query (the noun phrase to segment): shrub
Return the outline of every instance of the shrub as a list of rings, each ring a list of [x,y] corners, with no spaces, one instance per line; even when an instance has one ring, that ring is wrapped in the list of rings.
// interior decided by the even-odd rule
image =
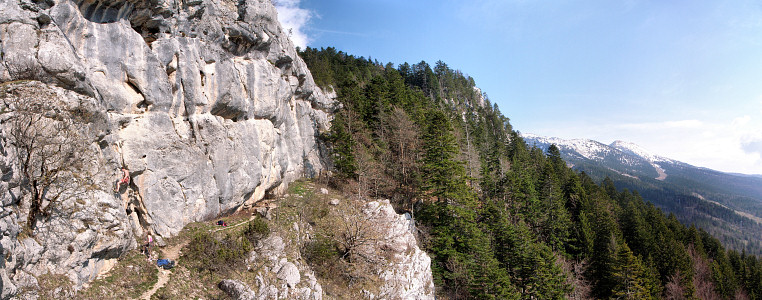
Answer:
[[[270,232],[268,224],[260,218],[255,218],[254,220],[250,221],[246,227],[243,231],[243,235],[251,244],[255,244],[259,240],[267,236]]]
[[[199,231],[194,233],[188,246],[184,254],[185,262],[200,272],[206,271],[210,273],[230,270],[236,266],[245,259],[252,247],[251,242],[240,233],[228,233],[221,239],[216,238],[210,233],[206,231]]]
[[[320,276],[328,276],[333,277],[334,275],[343,273],[343,262],[341,259],[341,252],[336,242],[329,238],[321,236],[319,236],[305,244],[302,250],[302,255]]]
[[[335,258],[339,258],[341,254],[336,243],[330,239],[321,237],[319,237],[307,243],[304,248],[303,254],[307,260],[311,263],[316,264],[322,264],[330,261]]]

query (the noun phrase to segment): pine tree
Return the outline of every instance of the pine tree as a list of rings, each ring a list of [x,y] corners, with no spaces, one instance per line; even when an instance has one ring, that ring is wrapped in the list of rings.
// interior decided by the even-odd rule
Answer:
[[[563,191],[557,177],[556,162],[549,160],[546,164],[542,172],[540,185],[540,211],[543,216],[540,226],[541,236],[546,243],[555,251],[563,250],[569,236],[568,231],[570,226],[570,222],[563,197]]]
[[[455,160],[458,152],[458,148],[451,130],[450,122],[446,116],[440,111],[436,110],[429,113],[425,130],[423,136],[423,148],[424,154],[423,159],[422,170],[424,182],[424,188],[438,201],[452,202],[455,199],[461,198],[463,193],[468,189],[465,183],[465,172],[461,163]]]
[[[598,298],[609,298],[613,290],[617,283],[611,275],[614,266],[617,260],[616,255],[621,239],[617,230],[616,224],[609,210],[604,205],[605,201],[609,199],[604,196],[598,196],[591,209],[591,224],[595,236],[592,247],[590,273],[595,285],[593,291],[594,295]]]
[[[357,167],[354,156],[353,149],[353,140],[351,134],[351,128],[345,113],[340,113],[335,116],[331,129],[327,138],[332,147],[332,155],[334,166],[337,172],[337,176],[344,178],[355,178]]]
[[[613,280],[616,284],[613,290],[613,298],[618,299],[650,299],[651,297],[644,281],[645,271],[640,260],[634,256],[632,252],[629,248],[626,243],[620,245],[616,252],[616,261],[613,266],[612,273]]]

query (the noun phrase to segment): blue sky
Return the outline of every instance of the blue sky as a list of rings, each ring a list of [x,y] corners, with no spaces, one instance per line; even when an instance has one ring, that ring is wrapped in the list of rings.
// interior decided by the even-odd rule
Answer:
[[[291,37],[297,45],[321,48],[331,46],[351,54],[394,63],[428,61],[431,65],[439,59],[473,77],[478,85],[511,121],[515,129],[524,132],[564,138],[590,138],[606,143],[621,140],[633,142],[655,153],[699,166],[730,172],[762,174],[762,4],[754,1],[584,1],[474,0],[470,1],[326,0],[278,0],[279,18],[285,27],[292,28]]]

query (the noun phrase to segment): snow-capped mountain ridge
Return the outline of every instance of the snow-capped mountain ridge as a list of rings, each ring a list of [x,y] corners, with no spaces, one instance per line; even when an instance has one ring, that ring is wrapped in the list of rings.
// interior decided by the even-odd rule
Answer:
[[[525,134],[521,133],[522,137],[530,144],[549,145],[554,144],[562,150],[571,151],[569,154],[577,154],[587,159],[598,161],[602,161],[606,156],[614,154],[618,157],[618,160],[627,165],[635,165],[637,158],[645,160],[652,165],[659,163],[676,163],[678,161],[661,156],[655,154],[634,143],[618,140],[608,145],[594,140],[586,139],[565,139],[554,137],[545,137],[529,133]]]
[[[544,137],[533,134],[523,134],[524,139],[531,145],[535,145],[544,148],[554,144],[558,147],[562,154],[571,159],[570,163],[574,164],[576,159],[584,159],[597,162],[608,166],[607,168],[621,175],[632,178],[639,179],[646,177],[650,177],[661,181],[667,178],[667,174],[662,166],[672,164],[678,164],[679,162],[652,153],[633,143],[618,140],[608,145],[589,139],[575,139],[569,140],[552,137]]]
[[[641,157],[653,163],[660,162],[675,162],[677,161],[654,154],[651,152],[636,144],[629,142],[618,140],[608,145],[622,151],[630,153]]]
[[[571,140],[538,136],[533,134],[521,134],[527,145],[537,147],[544,150],[554,144],[558,147],[562,157],[570,167],[598,183],[610,178],[617,189],[626,189],[637,192],[645,199],[666,212],[672,213],[685,222],[697,224],[709,224],[705,229],[710,230],[729,241],[736,241],[734,245],[741,245],[735,250],[747,250],[754,243],[755,253],[762,253],[762,232],[757,225],[762,224],[762,176],[725,173],[692,165],[654,154],[633,143],[616,141],[608,145],[587,139],[575,139]]]
[[[521,133],[522,137],[531,142],[527,143],[531,145],[533,141],[539,144],[547,144],[549,145],[554,144],[562,150],[572,150],[580,155],[584,158],[594,160],[601,160],[612,150],[607,145],[593,140],[585,139],[573,139],[569,140],[553,137],[545,137],[529,133],[525,134]]]

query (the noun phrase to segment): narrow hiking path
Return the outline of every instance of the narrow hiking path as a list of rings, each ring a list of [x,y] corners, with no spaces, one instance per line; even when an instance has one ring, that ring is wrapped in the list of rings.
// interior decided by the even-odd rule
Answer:
[[[140,297],[141,300],[148,300],[161,288],[168,282],[173,269],[167,270],[157,267],[154,263],[154,266],[159,270],[157,282],[152,288],[144,293]],[[180,257],[182,248],[186,246],[189,242],[189,240],[184,240],[176,245],[162,249],[163,254],[165,258],[175,261]],[[252,221],[255,218],[252,216],[246,221],[230,226],[223,227],[208,231],[213,232],[217,232],[223,230],[231,229],[248,223]]]
[[[155,293],[167,283],[172,273],[172,269],[168,270],[161,268],[155,266],[155,263],[154,266],[159,270],[158,279],[156,283],[152,288],[141,295],[140,298],[141,299],[149,300]],[[178,259],[181,253],[181,249],[190,242],[186,240],[176,245],[162,249],[165,258],[175,261]]]
[[[231,229],[248,223],[254,220],[255,218],[256,217],[252,215],[247,221],[244,221],[239,223],[235,225],[222,227],[214,230],[212,230],[208,231],[213,233],[216,232],[223,230]]]

